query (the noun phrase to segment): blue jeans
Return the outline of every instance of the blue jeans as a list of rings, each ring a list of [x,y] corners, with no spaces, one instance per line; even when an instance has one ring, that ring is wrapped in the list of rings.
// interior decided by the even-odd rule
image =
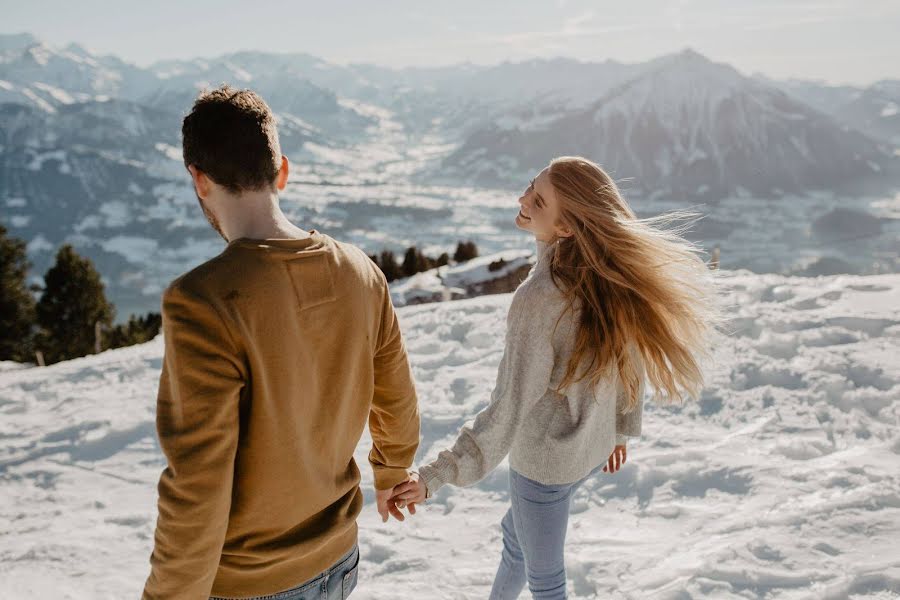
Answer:
[[[574,483],[555,485],[546,485],[525,477],[510,468],[509,473],[511,506],[501,522],[503,547],[500,564],[497,571],[490,596],[490,600],[516,600],[527,583],[534,599],[566,599],[566,575],[564,559],[564,547],[571,499],[577,489],[584,481],[602,468],[604,462],[582,479]]]
[[[243,600],[345,600],[355,588],[357,584],[359,560],[359,546],[355,544],[353,548],[332,566],[316,577],[289,589],[272,594],[243,599]],[[227,600],[229,599],[211,596],[209,600]]]

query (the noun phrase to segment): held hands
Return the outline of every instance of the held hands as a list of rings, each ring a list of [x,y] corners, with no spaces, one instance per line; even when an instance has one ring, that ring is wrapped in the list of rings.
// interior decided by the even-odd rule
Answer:
[[[616,445],[613,451],[609,457],[607,463],[602,470],[604,472],[609,472],[613,473],[620,469],[626,460],[626,445]]]
[[[426,485],[420,479],[418,473],[412,472],[408,480],[386,490],[376,490],[376,500],[377,508],[383,522],[388,522],[390,514],[400,521],[404,521],[405,517],[400,509],[406,508],[412,516],[416,513],[416,504],[425,502],[427,493]],[[625,445],[616,445],[601,471],[613,473],[618,471],[626,461],[627,453]]]
[[[412,514],[415,514],[415,504],[424,502],[426,498],[426,486],[419,478],[418,473],[413,473],[408,481],[399,485],[394,488],[395,492],[394,499],[399,507],[407,506]]]
[[[404,521],[405,517],[400,509],[407,508],[411,515],[416,513],[416,504],[425,500],[425,484],[419,481],[418,473],[412,473],[407,481],[399,484],[390,489],[384,490],[376,490],[376,500],[377,508],[383,522],[387,522],[390,514],[400,521]]]

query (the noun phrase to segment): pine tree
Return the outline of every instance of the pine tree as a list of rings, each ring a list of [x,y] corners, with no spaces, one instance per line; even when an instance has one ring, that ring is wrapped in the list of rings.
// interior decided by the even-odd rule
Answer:
[[[379,265],[389,283],[399,277],[399,270],[394,253],[388,250],[381,251]]]
[[[401,269],[402,274],[407,277],[432,268],[435,261],[425,255],[416,247],[413,246],[408,248],[405,254]]]
[[[94,352],[95,336],[95,322],[99,321],[103,326],[110,327],[116,311],[106,298],[100,276],[89,259],[79,256],[68,243],[58,250],[55,264],[46,272],[44,291],[37,305],[37,321],[41,328],[37,345],[43,353],[47,364],[86,355]]]
[[[478,251],[474,242],[470,241],[459,242],[453,258],[455,262],[463,262],[478,257]]]
[[[27,259],[26,244],[23,240],[7,236],[7,229],[0,224],[0,360],[28,361],[33,358],[31,345],[35,316],[35,300],[26,283],[27,273],[30,264]]]
[[[116,348],[148,342],[157,336],[161,327],[161,313],[150,312],[144,316],[130,315],[127,323],[115,325],[107,334],[104,346],[108,348]]]
[[[416,250],[416,272],[422,272],[431,269],[435,261],[435,260],[427,256],[419,250]]]
[[[416,273],[417,259],[417,252],[415,246],[408,248],[405,253],[403,262],[401,266],[401,272],[404,277],[408,277],[413,275]]]

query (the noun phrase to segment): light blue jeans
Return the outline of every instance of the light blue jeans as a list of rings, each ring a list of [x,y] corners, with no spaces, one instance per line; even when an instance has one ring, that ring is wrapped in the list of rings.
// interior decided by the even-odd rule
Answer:
[[[359,560],[359,550],[357,544],[352,549],[328,569],[316,577],[289,589],[272,594],[243,599],[244,600],[342,600],[347,598],[357,585]],[[209,600],[227,600],[229,599],[211,596]]]
[[[511,506],[501,522],[503,547],[500,564],[497,571],[490,596],[490,600],[516,600],[527,583],[534,600],[557,600],[566,598],[566,575],[564,559],[564,547],[571,499],[578,487],[587,479],[603,468],[603,462],[586,476],[575,483],[556,485],[546,485],[528,478],[510,468],[509,473]]]

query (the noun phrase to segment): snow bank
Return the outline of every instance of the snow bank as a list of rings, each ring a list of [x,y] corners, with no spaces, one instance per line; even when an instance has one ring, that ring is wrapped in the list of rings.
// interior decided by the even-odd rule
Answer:
[[[731,334],[721,341],[702,398],[680,409],[646,408],[642,439],[632,441],[624,469],[589,480],[575,497],[566,548],[571,598],[714,599],[830,599],[895,597],[900,589],[900,429],[900,275],[800,278],[723,271],[722,276],[735,308]],[[0,598],[137,598],[146,577],[156,515],[156,481],[165,464],[155,441],[154,410],[162,353],[162,339],[48,367],[0,371]],[[407,522],[382,524],[374,508],[365,437],[357,449],[367,501],[360,521],[362,564],[355,598],[487,598],[501,550],[499,522],[508,506],[506,462],[480,484],[466,489],[447,487]],[[488,401],[500,358],[510,293],[398,309],[420,396],[423,440],[417,460],[431,460]]]

